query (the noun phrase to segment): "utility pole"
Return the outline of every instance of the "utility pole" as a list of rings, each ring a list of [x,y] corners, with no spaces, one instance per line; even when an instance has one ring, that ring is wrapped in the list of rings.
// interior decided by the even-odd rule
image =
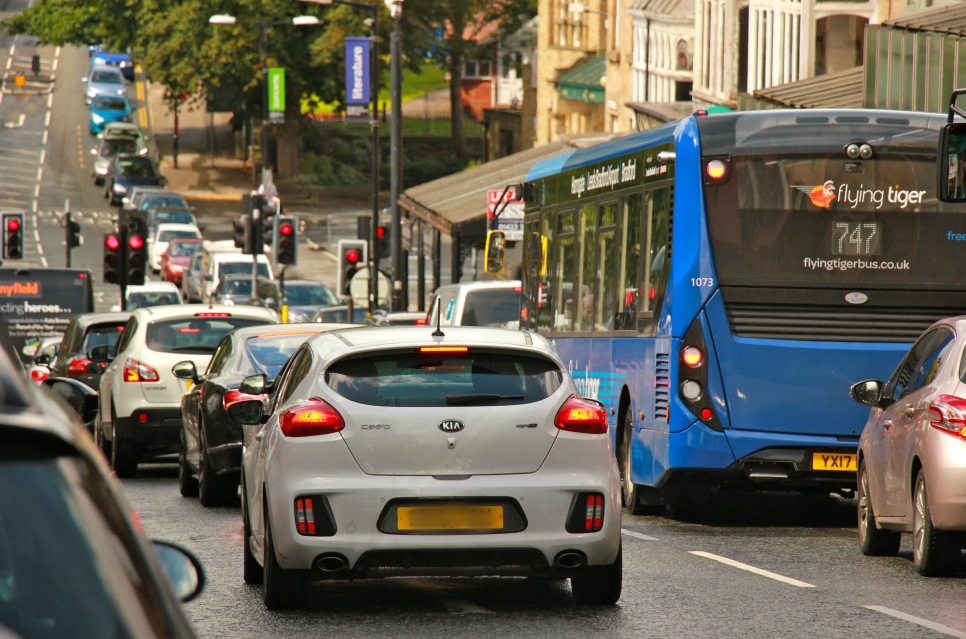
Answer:
[[[66,268],[71,268],[71,258],[73,233],[73,229],[70,206],[70,201],[66,199],[65,204],[65,220],[64,218],[66,232],[65,251],[65,264]]]
[[[394,29],[391,36],[391,169],[390,199],[391,219],[391,254],[393,281],[391,311],[398,312],[406,311],[408,307],[408,277],[406,273],[402,244],[401,212],[398,201],[401,196],[402,186],[402,119],[401,96],[402,89],[401,46],[402,35],[399,20],[397,16],[393,21]]]
[[[268,43],[267,31],[269,24],[266,22],[261,22],[261,55],[263,79],[262,141],[261,141],[263,160],[263,170],[269,169],[268,158],[268,120],[269,116],[268,103],[269,82],[268,77],[269,72],[268,67],[267,53]]]
[[[372,173],[373,187],[372,216],[369,243],[369,254],[370,258],[369,269],[369,313],[375,311],[378,306],[378,291],[379,259],[376,249],[376,245],[379,222],[379,186],[380,150],[378,109],[379,91],[379,80],[378,31],[377,24],[378,10],[377,6],[371,6],[370,42],[371,76],[372,89],[370,119],[372,130]]]

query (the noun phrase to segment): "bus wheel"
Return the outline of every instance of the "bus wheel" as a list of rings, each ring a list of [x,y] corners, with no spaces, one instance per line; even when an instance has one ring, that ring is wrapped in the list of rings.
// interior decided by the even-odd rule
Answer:
[[[645,515],[646,508],[641,502],[638,486],[632,482],[632,453],[633,433],[634,427],[632,413],[629,408],[625,412],[622,430],[623,434],[619,464],[621,475],[623,505],[631,515]]]

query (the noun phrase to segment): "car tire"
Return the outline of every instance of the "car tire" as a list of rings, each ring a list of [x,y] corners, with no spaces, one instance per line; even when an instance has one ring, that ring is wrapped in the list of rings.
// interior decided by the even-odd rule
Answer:
[[[930,577],[951,576],[957,571],[961,556],[961,547],[958,534],[936,529],[932,522],[924,471],[920,469],[916,479],[913,500],[913,563],[916,570],[920,575]]]
[[[266,536],[264,546],[264,568],[263,572],[264,602],[267,609],[272,610],[288,610],[301,608],[306,604],[309,581],[309,570],[291,570],[283,569],[278,563],[273,541],[270,523],[266,508],[265,526]]]
[[[194,476],[188,463],[186,446],[184,432],[182,428],[179,452],[179,486],[180,494],[184,497],[197,497],[199,493],[199,485],[198,481]]]
[[[242,479],[242,509],[244,537],[243,540],[243,554],[244,558],[243,569],[243,579],[245,583],[253,585],[261,585],[264,581],[264,569],[258,562],[251,550],[250,541],[252,534],[247,505],[247,493],[244,483],[244,479]]]
[[[632,476],[632,450],[634,425],[631,411],[629,407],[625,412],[622,429],[621,455],[618,459],[621,476],[623,506],[630,515],[646,515],[649,509],[641,502],[638,486],[633,483]]]
[[[868,470],[863,462],[859,469],[859,477],[856,495],[860,550],[866,556],[894,556],[898,554],[901,540],[901,534],[897,532],[878,528],[875,521],[871,498],[869,490]]]
[[[234,473],[217,475],[211,463],[207,450],[206,439],[200,418],[199,419],[199,455],[198,492],[201,505],[207,508],[231,505],[237,494],[237,484],[234,480]]]
[[[101,451],[108,463],[110,463],[112,452],[111,442],[107,440],[104,434],[104,426],[103,422],[99,424],[95,423],[95,442],[97,446]],[[103,407],[99,405],[99,420],[104,414]]]
[[[570,577],[573,599],[577,605],[592,605],[599,606],[616,604],[620,598],[622,585],[622,549],[618,549],[617,559],[611,565],[597,566],[586,566],[578,569],[577,573]]]
[[[113,431],[113,438],[111,456],[111,466],[118,478],[132,478],[136,476],[138,464],[136,443],[121,440],[118,435],[116,427],[116,414],[112,425]]]

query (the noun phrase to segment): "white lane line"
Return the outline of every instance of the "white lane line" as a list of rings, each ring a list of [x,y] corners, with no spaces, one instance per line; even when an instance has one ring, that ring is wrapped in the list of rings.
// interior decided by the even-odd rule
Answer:
[[[35,214],[38,210],[38,203],[36,199],[32,201],[32,210]]]
[[[8,59],[6,65],[6,70],[8,70],[11,68],[13,59],[12,57],[8,57]]]
[[[441,599],[440,601],[447,610],[454,614],[492,614],[492,612],[475,604],[457,599]]]
[[[959,631],[941,624],[882,606],[868,605],[863,607],[865,608],[925,627],[934,631],[961,639],[966,639],[966,632]]]
[[[55,58],[53,61],[51,68],[52,71],[56,71],[57,69],[58,64],[58,60],[55,56]]]
[[[59,57],[61,51],[61,47],[59,46],[58,45],[55,49],[55,60],[58,56]]]
[[[701,551],[688,551],[692,554],[716,561],[740,569],[798,587],[803,588],[814,588],[814,585],[794,579],[721,556]]]
[[[41,240],[40,239],[39,229],[35,227],[34,230],[34,238],[38,245],[38,252],[42,254],[42,247],[40,244]]]
[[[37,172],[37,182],[41,182],[43,173],[43,169],[42,167],[38,167]],[[38,186],[39,188],[39,183]]]
[[[34,194],[34,198],[39,198],[40,185],[39,183],[35,185]]]
[[[48,131],[46,128],[43,133],[42,141],[42,145],[46,146],[46,145],[48,141]],[[49,111],[48,114],[49,116]]]
[[[628,536],[638,539],[646,541],[656,541],[659,539],[648,535],[633,531],[621,528],[621,533]]]
[[[44,164],[46,151],[45,149],[41,149],[39,161],[39,164]]]
[[[45,127],[49,127],[51,119],[51,112],[48,110],[45,117]]]
[[[14,56],[15,52],[15,43],[13,44],[11,44],[11,46],[9,50],[9,54],[8,54],[11,58]]]

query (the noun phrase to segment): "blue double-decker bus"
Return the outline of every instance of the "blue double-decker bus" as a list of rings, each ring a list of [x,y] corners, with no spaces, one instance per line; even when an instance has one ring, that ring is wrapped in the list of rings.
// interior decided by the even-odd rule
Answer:
[[[524,240],[524,325],[552,339],[583,394],[606,405],[623,478],[625,504],[633,513],[659,503],[682,509],[702,505],[718,488],[847,492],[855,488],[858,438],[868,413],[848,397],[849,385],[867,378],[886,379],[915,338],[936,319],[966,312],[966,218],[963,207],[937,201],[936,147],[945,117],[930,114],[867,110],[786,110],[695,116],[540,163],[529,171]]]

